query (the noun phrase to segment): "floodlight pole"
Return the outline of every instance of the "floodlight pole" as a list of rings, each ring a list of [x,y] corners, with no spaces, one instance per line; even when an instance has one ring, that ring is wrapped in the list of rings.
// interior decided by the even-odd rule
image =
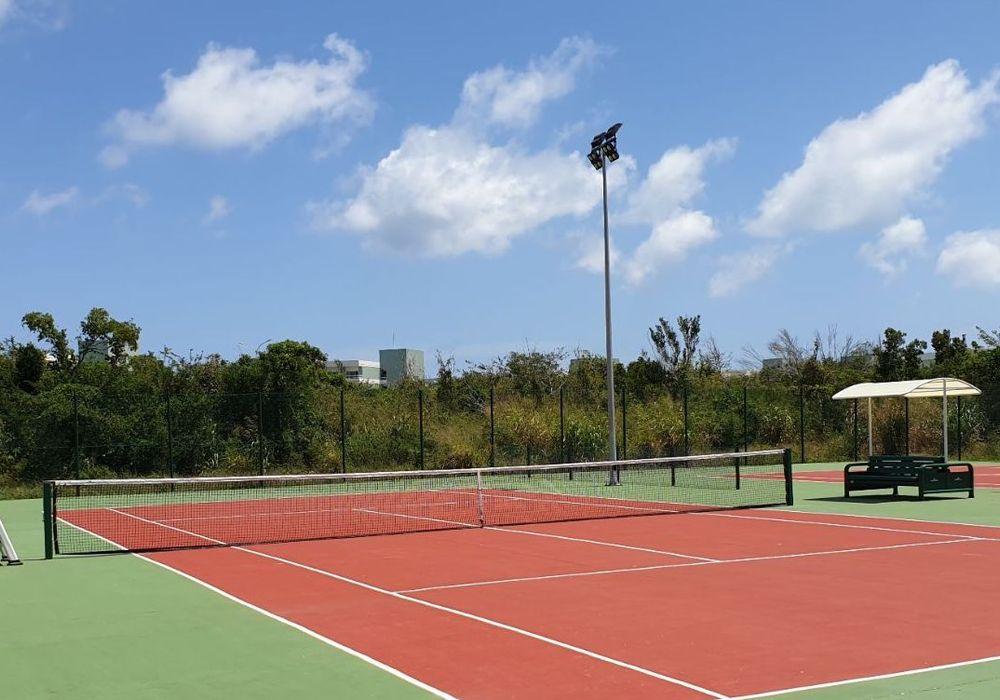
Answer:
[[[615,400],[615,388],[613,366],[611,305],[609,224],[608,211],[607,165],[603,149],[601,155],[601,168],[603,192],[604,252],[606,351],[606,372],[609,443],[609,460],[617,460]],[[619,481],[617,472],[613,467],[609,476],[609,485],[617,485]]]

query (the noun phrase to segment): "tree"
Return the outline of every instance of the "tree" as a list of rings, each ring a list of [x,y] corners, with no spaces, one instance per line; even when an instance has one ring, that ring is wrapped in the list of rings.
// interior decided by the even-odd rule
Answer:
[[[965,336],[952,337],[949,329],[932,332],[931,346],[935,353],[935,365],[942,365],[949,364],[964,359],[968,352],[968,347]]]
[[[657,359],[663,368],[672,391],[676,394],[689,382],[692,365],[697,355],[701,329],[700,314],[691,317],[677,316],[677,332],[668,321],[661,316],[655,325],[649,329],[649,336]]]
[[[513,390],[523,396],[530,397],[538,404],[547,396],[557,391],[564,378],[561,368],[566,353],[560,348],[546,352],[531,348],[523,352],[513,351],[489,364],[475,366],[478,371],[504,378],[509,381]]]
[[[138,342],[141,329],[132,321],[121,321],[114,319],[104,308],[94,307],[81,323],[81,334],[77,337],[79,353],[74,353],[69,344],[67,331],[57,327],[52,314],[40,312],[30,312],[22,318],[22,325],[35,334],[39,341],[48,344],[51,353],[55,359],[54,365],[55,369],[74,373],[88,353],[100,347],[107,347],[107,361],[113,366],[120,366],[125,363],[130,353],[138,350]]]
[[[30,393],[34,393],[46,367],[45,354],[31,343],[16,347],[14,354],[14,381],[19,388]]]
[[[906,333],[890,327],[885,329],[883,338],[881,342],[872,346],[875,357],[875,373],[877,381],[894,381],[918,378],[922,363],[922,355],[927,347],[927,342],[920,340],[916,340],[906,343]]]
[[[441,405],[450,410],[455,408],[457,396],[455,377],[455,358],[451,356],[446,357],[438,350],[435,357],[438,365],[436,387],[436,396]]]

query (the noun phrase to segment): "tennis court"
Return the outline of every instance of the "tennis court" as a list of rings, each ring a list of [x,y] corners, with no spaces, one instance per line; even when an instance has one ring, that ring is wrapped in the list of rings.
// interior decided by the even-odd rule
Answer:
[[[497,697],[545,694],[550,697],[743,697],[997,658],[1000,647],[1000,612],[985,604],[1000,573],[1000,528],[781,511],[761,507],[786,498],[779,454],[764,452],[695,461],[521,469],[369,478],[191,480],[64,484],[54,505],[59,552],[80,552],[112,548],[149,551],[139,555],[440,696]]]

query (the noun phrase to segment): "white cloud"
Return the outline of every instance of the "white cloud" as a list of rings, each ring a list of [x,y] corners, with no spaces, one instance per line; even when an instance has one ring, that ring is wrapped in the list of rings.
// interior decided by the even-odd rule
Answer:
[[[114,200],[122,199],[128,202],[138,209],[145,207],[150,202],[150,195],[144,188],[132,183],[124,183],[122,184],[109,186],[102,191],[100,195],[96,196],[91,202],[95,205],[102,205]]]
[[[323,44],[332,56],[325,62],[280,60],[262,67],[255,50],[210,45],[189,74],[176,76],[168,70],[163,76],[164,97],[151,111],[120,110],[107,127],[117,141],[102,152],[101,159],[109,167],[119,167],[127,161],[131,153],[138,148],[181,144],[208,150],[218,150],[262,147],[285,133],[312,123],[362,122],[371,117],[373,102],[369,95],[357,87],[356,82],[367,66],[367,57],[350,42],[331,33]]]
[[[75,185],[62,191],[49,194],[43,194],[37,190],[33,191],[22,205],[22,209],[37,216],[44,216],[59,208],[65,207],[70,205],[76,201],[79,194],[79,189]]]
[[[600,202],[601,192],[587,161],[579,153],[563,154],[550,150],[529,152],[510,144],[495,147],[459,127],[430,128],[419,126],[408,130],[401,145],[380,161],[375,168],[363,172],[360,190],[350,201],[311,205],[314,220],[319,227],[344,230],[363,236],[368,243],[381,248],[427,256],[453,256],[469,252],[496,253],[505,250],[512,240],[557,217],[585,215]],[[616,185],[624,179],[623,174],[611,178]]]
[[[709,295],[716,298],[730,296],[749,284],[765,276],[788,250],[787,246],[770,245],[752,249],[721,257],[718,269],[709,280]]]
[[[6,21],[10,19],[13,15],[15,8],[13,0],[0,0],[0,27],[2,27]]]
[[[882,225],[899,216],[907,203],[920,196],[938,176],[952,151],[983,133],[986,108],[998,102],[997,73],[974,88],[956,60],[948,60],[929,67],[920,81],[910,84],[871,111],[830,124],[807,146],[802,164],[795,170],[786,174],[764,196],[755,218],[747,224],[750,232],[759,235],[780,235],[810,231],[831,231],[866,225]]]
[[[577,257],[575,263],[577,268],[593,274],[604,274],[604,249],[603,236],[595,236],[578,233],[570,238],[575,239],[577,250]],[[622,258],[621,251],[616,247],[613,237],[609,242],[609,250],[610,266],[615,270]]]
[[[536,120],[544,103],[565,96],[574,89],[577,75],[583,69],[594,64],[609,51],[590,40],[577,37],[570,37],[562,40],[556,50],[550,55],[532,60],[525,71],[513,71],[501,65],[471,75],[465,81],[457,117],[460,122],[483,121],[507,127],[527,127]]]
[[[690,251],[717,238],[718,234],[713,219],[701,211],[681,211],[676,214],[658,223],[647,240],[640,244],[626,264],[626,277],[631,284],[638,284],[665,265],[683,260]]]
[[[655,225],[668,218],[676,215],[679,209],[690,204],[695,198],[702,194],[705,188],[704,171],[709,162],[730,156],[734,151],[736,143],[735,139],[720,139],[710,141],[698,148],[682,146],[667,151],[648,170],[645,180],[629,197],[629,207],[626,214],[627,220]]]
[[[345,200],[308,203],[307,208],[317,228],[356,234],[369,246],[409,254],[433,257],[454,256],[466,253],[494,254],[505,250],[514,239],[560,217],[585,215],[601,202],[600,182],[584,157],[578,152],[565,153],[553,148],[531,150],[514,141],[495,143],[488,138],[484,125],[528,126],[544,103],[572,90],[577,72],[603,51],[588,40],[566,39],[551,56],[533,61],[523,73],[500,67],[472,75],[466,82],[461,101],[451,122],[437,127],[416,124],[406,130],[399,145],[372,167],[359,169],[357,193]],[[621,187],[635,162],[626,155],[610,173],[609,187]]]
[[[859,250],[859,255],[867,264],[887,276],[891,277],[903,272],[907,268],[908,257],[921,254],[925,249],[927,238],[925,227],[921,220],[905,216],[894,223],[882,229],[876,241],[863,243]]]
[[[956,233],[948,237],[937,261],[937,272],[951,278],[956,287],[972,287],[988,290],[1000,289],[1000,229],[993,229]]]
[[[209,202],[209,210],[201,222],[207,225],[218,221],[229,216],[232,210],[231,206],[226,198],[220,195],[214,195]]]

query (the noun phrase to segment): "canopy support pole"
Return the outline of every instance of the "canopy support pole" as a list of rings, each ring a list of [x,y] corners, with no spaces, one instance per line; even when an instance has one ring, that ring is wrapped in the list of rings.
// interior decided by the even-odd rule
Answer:
[[[943,458],[946,463],[948,460],[949,447],[948,444],[948,414],[947,391],[947,379],[944,379],[942,383],[942,417],[943,439]]]
[[[873,433],[872,410],[872,399],[870,396],[867,400],[868,414],[868,454],[870,458],[873,454]]]

